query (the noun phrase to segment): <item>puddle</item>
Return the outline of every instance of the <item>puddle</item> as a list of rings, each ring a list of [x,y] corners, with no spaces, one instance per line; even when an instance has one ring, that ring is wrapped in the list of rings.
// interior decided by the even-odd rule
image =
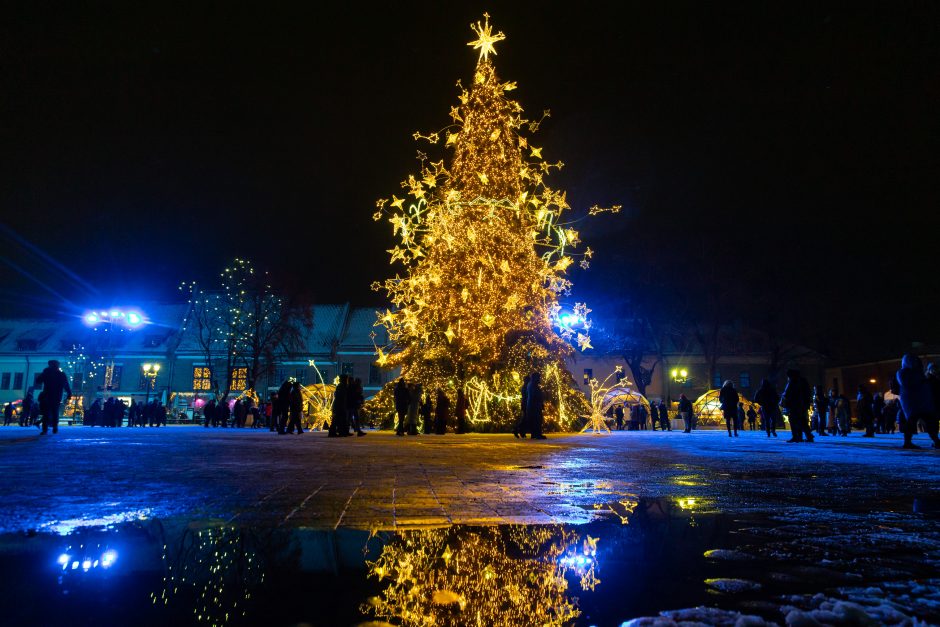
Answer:
[[[564,625],[616,625],[657,615],[662,625],[692,620],[707,624],[814,622],[822,624],[940,622],[940,522],[914,513],[842,513],[806,508],[720,513],[708,499],[684,498],[632,498],[594,506],[595,521],[580,525],[457,526],[399,531],[332,530],[237,527],[217,522],[138,519],[104,524],[70,524],[65,535],[48,531],[0,536],[0,601],[5,609],[3,624],[136,625]]]

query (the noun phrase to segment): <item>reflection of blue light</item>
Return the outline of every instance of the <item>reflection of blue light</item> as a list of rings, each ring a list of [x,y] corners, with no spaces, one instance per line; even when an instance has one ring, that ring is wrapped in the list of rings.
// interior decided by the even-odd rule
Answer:
[[[59,556],[58,561],[57,559],[59,565],[65,566],[69,563],[70,556],[64,553]]]
[[[116,561],[117,557],[117,553],[113,550],[108,550],[102,555],[101,560],[101,566],[104,568],[108,568]]]
[[[73,561],[72,564],[72,570],[74,570],[78,568],[79,566],[79,562],[77,561]]]

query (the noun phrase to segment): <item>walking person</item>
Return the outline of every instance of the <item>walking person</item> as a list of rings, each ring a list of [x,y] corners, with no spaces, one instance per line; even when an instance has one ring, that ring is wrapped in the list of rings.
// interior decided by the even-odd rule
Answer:
[[[404,426],[410,400],[408,387],[404,377],[401,377],[396,384],[394,391],[394,400],[395,410],[397,418],[397,422],[395,430],[397,436],[403,436],[405,432]]]
[[[532,439],[548,439],[542,432],[544,416],[544,396],[540,384],[541,375],[537,370],[531,374],[528,388],[526,414],[530,427],[532,435]]]
[[[729,437],[732,437],[732,431],[734,437],[738,437],[737,424],[737,414],[739,399],[739,395],[733,385],[732,380],[726,380],[723,385],[719,393],[719,401],[721,410],[726,423]]]
[[[442,435],[446,434],[447,425],[449,413],[450,402],[447,396],[441,388],[438,388],[435,406],[434,433],[438,435]]]
[[[289,399],[289,413],[288,422],[285,431],[286,434],[292,434],[296,426],[296,434],[303,434],[302,424],[301,426],[303,415],[303,399],[299,382],[295,381],[292,384]]]
[[[14,410],[12,402],[8,402],[4,407],[3,414],[4,412],[4,419],[3,426],[8,426],[12,422]]]
[[[818,436],[828,436],[826,428],[826,417],[828,413],[828,399],[823,392],[822,386],[816,385],[813,390],[814,418],[814,426]]]
[[[48,365],[41,373],[37,379],[37,385],[42,385],[43,389],[39,396],[39,403],[43,418],[41,433],[46,435],[51,425],[53,435],[58,432],[59,413],[63,393],[65,393],[65,401],[71,400],[72,394],[66,375],[59,367],[59,361],[53,359],[48,361]]]
[[[427,391],[421,404],[419,413],[422,421],[422,433],[426,435],[432,434],[433,430],[433,406],[430,391]]]
[[[355,377],[350,383],[348,395],[348,408],[349,422],[357,436],[364,436],[367,434],[362,430],[360,416],[362,407],[364,404],[364,392],[361,379]]]
[[[744,408],[743,402],[739,401],[738,403],[736,417],[736,430],[741,431],[745,429],[746,414]]]
[[[910,354],[906,354],[902,357],[901,368],[897,371],[896,378],[899,384],[900,405],[906,417],[903,448],[908,449],[916,449],[921,447],[912,443],[912,438],[916,434],[918,421],[923,421],[927,433],[933,442],[933,448],[940,448],[940,437],[938,437],[938,421],[934,393],[940,393],[940,385],[928,380],[924,372],[922,363],[919,357]]]
[[[837,406],[838,398],[834,389],[830,388],[827,397],[827,405],[828,409],[826,423],[827,432],[833,436],[838,435]]]
[[[856,411],[860,421],[865,430],[865,434],[861,437],[874,437],[875,431],[873,404],[874,401],[872,395],[863,383],[858,386]]]
[[[31,426],[30,416],[31,418],[31,412],[34,402],[32,391],[31,389],[25,396],[22,403],[19,419],[19,426]]]
[[[216,399],[212,398],[203,408],[204,426],[206,428],[216,426]]]
[[[276,427],[278,433],[284,433],[289,419],[289,412],[290,396],[293,385],[293,379],[288,376],[277,391],[278,403],[274,408]]]
[[[414,436],[418,435],[417,425],[420,406],[420,402],[422,394],[420,384],[409,384],[409,403],[406,418],[406,431],[409,436]]]
[[[883,397],[880,392],[876,392],[873,396],[872,405],[872,409],[874,428],[876,433],[886,434],[887,430],[885,422],[885,402]]]
[[[329,428],[328,437],[342,437],[349,436],[349,428],[347,423],[348,415],[349,387],[347,374],[340,375],[340,380],[334,391],[334,396],[331,411],[331,420]]]
[[[664,401],[661,399],[658,404],[659,418],[662,430],[671,432],[671,424],[669,420],[668,413],[668,409]]]
[[[530,380],[530,375],[526,375],[523,380],[520,392],[521,402],[520,414],[513,431],[514,437],[524,439],[529,430],[527,426],[526,413],[526,409],[528,394],[528,387]]]
[[[216,412],[217,420],[221,427],[226,428],[228,427],[228,422],[231,415],[231,409],[226,399],[224,399],[217,405]]]
[[[788,381],[781,398],[781,405],[788,410],[791,429],[791,439],[787,441],[796,443],[805,441],[812,444],[814,439],[808,423],[808,413],[812,400],[812,394],[807,381],[796,369],[787,370]]]
[[[624,427],[624,414],[623,405],[619,403],[616,407],[614,411],[616,423],[616,427],[618,431],[622,431]]]
[[[692,402],[687,398],[685,394],[680,394],[678,405],[678,412],[683,421],[685,426],[684,433],[691,433],[693,426],[693,416],[694,408]]]
[[[776,424],[780,416],[779,405],[778,407],[779,397],[775,385],[767,379],[763,378],[760,386],[754,396],[753,401],[759,405],[761,418],[763,427],[768,437],[777,437],[776,428]]]
[[[840,436],[847,437],[851,431],[851,414],[849,400],[844,394],[840,394],[837,398],[835,407],[837,425]]]
[[[754,411],[753,405],[748,408],[746,414],[748,425],[748,429],[754,432],[757,428],[757,412]]]

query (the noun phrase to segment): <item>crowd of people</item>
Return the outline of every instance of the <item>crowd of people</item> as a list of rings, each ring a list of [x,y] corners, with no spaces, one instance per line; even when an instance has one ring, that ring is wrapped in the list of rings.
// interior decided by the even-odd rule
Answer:
[[[790,422],[791,437],[787,442],[813,442],[816,437],[848,436],[853,426],[850,399],[832,389],[824,392],[822,386],[811,387],[797,369],[787,370],[787,383],[781,394],[770,380],[764,379],[752,398],[760,413],[744,403],[731,381],[724,381],[717,398],[729,437],[735,437],[746,427],[756,431],[758,415],[767,437],[775,437],[783,422],[782,407]],[[856,414],[866,437],[902,432],[904,448],[919,448],[912,439],[921,430],[931,438],[934,448],[940,448],[940,371],[931,363],[925,369],[919,357],[905,355],[887,394],[871,393],[864,384],[857,387]],[[257,403],[249,396],[229,402],[210,399],[202,409],[204,427],[265,428],[283,434],[303,433],[305,400],[300,383],[291,378],[286,380],[268,402]],[[424,391],[421,385],[401,377],[393,387],[396,435],[445,434],[451,424],[451,401],[442,389]],[[57,433],[60,404],[72,397],[68,381],[57,360],[52,360],[37,378],[40,395],[34,400],[32,390],[26,394],[18,413],[11,402],[4,407],[4,426],[10,425],[17,415],[19,426],[36,426],[44,433]],[[113,396],[103,403],[99,398],[84,412],[84,425],[107,427],[122,426],[126,416],[128,427],[166,426],[168,409],[158,400],[128,405]],[[364,436],[364,394],[361,380],[342,374],[333,394],[328,431],[328,437]],[[544,439],[544,396],[538,371],[524,377],[520,390],[519,417],[512,430],[516,438]],[[628,417],[623,404],[612,408],[617,430],[673,430],[665,401],[630,404]],[[698,425],[693,403],[683,394],[679,397],[677,417],[683,421],[684,433],[691,433]],[[455,433],[467,432],[468,401],[462,390],[458,390],[453,411]]]

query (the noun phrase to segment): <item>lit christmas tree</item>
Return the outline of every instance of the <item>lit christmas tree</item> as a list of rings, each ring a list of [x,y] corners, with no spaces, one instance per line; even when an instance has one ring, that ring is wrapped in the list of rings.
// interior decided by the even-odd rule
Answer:
[[[421,384],[426,391],[444,390],[453,400],[461,389],[469,403],[468,420],[482,428],[482,422],[498,428],[512,423],[518,413],[520,388],[524,375],[539,370],[546,395],[546,422],[561,428],[571,428],[573,419],[590,411],[582,394],[576,390],[563,361],[572,349],[568,340],[576,341],[582,350],[590,347],[588,309],[580,302],[561,324],[559,298],[570,293],[569,269],[575,262],[575,250],[580,242],[579,233],[562,220],[569,208],[565,193],[549,189],[544,177],[564,164],[544,161],[541,149],[520,133],[536,131],[549,112],[545,110],[538,121],[524,119],[522,107],[505,95],[517,85],[499,80],[489,55],[495,55],[494,44],[506,38],[501,32],[494,35],[485,14],[485,22],[471,25],[478,38],[469,44],[480,52],[471,88],[460,90],[460,106],[451,107],[452,124],[438,133],[415,133],[415,139],[454,149],[448,166],[419,152],[420,172],[403,181],[404,197],[378,200],[375,220],[388,219],[399,241],[390,252],[392,264],[402,264],[404,272],[372,287],[387,292],[393,307],[379,314],[379,323],[387,328],[390,345],[376,348],[380,366],[401,366],[404,378]],[[587,268],[593,252],[588,248],[579,255],[581,267]],[[616,212],[620,207],[605,209],[594,206],[589,213]]]

